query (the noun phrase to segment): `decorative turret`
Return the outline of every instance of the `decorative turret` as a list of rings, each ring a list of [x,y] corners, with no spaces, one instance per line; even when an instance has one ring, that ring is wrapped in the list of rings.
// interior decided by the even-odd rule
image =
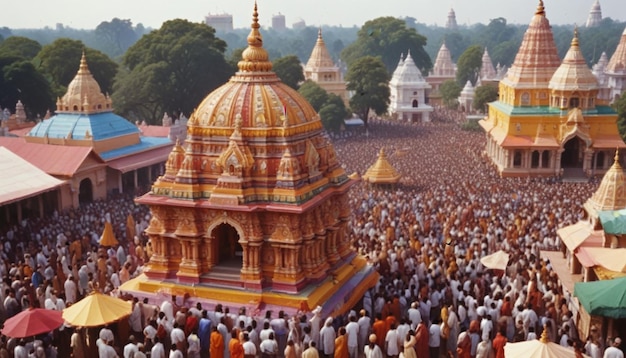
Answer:
[[[456,67],[452,60],[450,52],[446,47],[445,43],[442,43],[437,55],[433,69],[430,75],[431,76],[452,77],[453,79],[456,75]]]
[[[521,45],[513,63],[506,76],[500,83],[500,98],[510,105],[520,105],[530,106],[547,105],[549,100],[547,93],[548,84],[554,73],[561,63],[554,40],[552,30],[549,22],[545,15],[545,9],[542,0],[540,0],[535,13],[523,38]],[[529,89],[539,90],[536,96],[530,96]]]
[[[471,112],[473,107],[473,103],[475,94],[475,89],[472,85],[469,79],[462,90],[458,99],[459,104],[464,112]]]
[[[57,112],[62,113],[66,112],[73,113],[88,113],[109,112],[113,111],[111,99],[106,96],[102,93],[99,85],[89,70],[85,53],[83,52],[80,62],[79,70],[74,78],[67,87],[67,91],[65,95],[57,101]]]
[[[401,54],[399,65],[394,71],[391,79],[389,83],[390,91],[390,98],[389,113],[396,119],[412,121],[421,121],[426,122],[430,121],[429,112],[433,111],[432,107],[426,103],[426,91],[431,88],[430,84],[424,80],[420,70],[417,67],[411,55],[409,49],[405,60]]]
[[[497,76],[496,70],[493,65],[493,63],[489,55],[487,48],[485,46],[484,52],[482,58],[482,62],[479,79],[484,80],[495,80]]]
[[[596,192],[584,203],[584,208],[590,218],[597,220],[598,215],[600,211],[614,210],[618,210],[626,208],[626,176],[622,167],[619,162],[619,152],[616,150],[613,164],[604,176]]]
[[[578,31],[576,27],[570,47],[564,58],[562,63],[556,71],[550,80],[549,87],[551,95],[551,106],[563,109],[574,108],[583,108],[581,109],[595,108],[598,89],[598,81],[589,68],[580,50],[578,38]]]
[[[588,28],[595,27],[599,26],[602,20],[602,13],[600,4],[599,0],[595,0],[590,10],[588,18],[585,26]]]
[[[456,19],[455,11],[451,8],[449,12],[448,12],[446,25],[445,26],[446,29],[451,30],[457,30],[458,28],[457,22]]]
[[[310,57],[305,67],[305,71],[311,71],[315,68],[336,68],[336,67],[328,51],[322,36],[322,29],[319,27],[317,40]]]
[[[18,125],[21,124],[25,123],[27,119],[25,110],[24,106],[20,100],[17,101],[15,115],[15,120]]]

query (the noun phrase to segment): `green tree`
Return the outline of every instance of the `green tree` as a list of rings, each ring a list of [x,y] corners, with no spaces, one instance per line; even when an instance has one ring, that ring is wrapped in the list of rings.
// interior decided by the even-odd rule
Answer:
[[[476,88],[475,93],[473,104],[474,109],[481,111],[482,113],[486,113],[486,105],[489,103],[494,101],[498,99],[498,88],[494,85],[483,85]]]
[[[284,83],[296,90],[299,88],[299,84],[305,80],[303,70],[300,61],[297,56],[293,55],[289,55],[277,59],[273,61],[273,69],[274,71],[282,81]]]
[[[39,68],[49,80],[55,96],[61,96],[65,94],[68,85],[75,76],[79,69],[82,52],[84,51],[90,71],[104,93],[111,93],[113,80],[117,72],[118,65],[102,52],[86,47],[81,41],[73,40],[66,38],[61,38],[48,45],[44,46],[37,56],[35,62],[39,63]]]
[[[368,122],[368,115],[371,109],[378,115],[381,115],[388,111],[390,92],[388,84],[390,77],[384,64],[380,58],[371,56],[366,56],[350,64],[346,77],[347,89],[353,91],[354,93],[350,100],[350,108],[361,117],[367,128]]]
[[[0,57],[5,56],[18,56],[24,59],[30,60],[33,58],[41,51],[42,47],[38,42],[25,37],[17,36],[12,36],[3,41],[0,45]]]
[[[117,112],[132,120],[144,120],[149,123],[158,123],[164,112],[181,112],[189,115],[207,94],[227,81],[233,72],[224,55],[227,44],[215,36],[215,30],[202,23],[193,23],[186,20],[178,19],[164,22],[160,29],[147,34],[128,49],[123,60],[124,71],[120,72],[115,81],[115,89],[113,97]]]
[[[319,112],[328,99],[328,93],[315,82],[311,80],[307,80],[299,87],[298,91],[312,106],[316,112]]]
[[[133,44],[138,40],[139,36],[133,27],[131,19],[125,19],[113,18],[110,22],[106,21],[101,22],[95,29],[95,35],[100,41],[104,42],[103,46],[107,49],[107,53],[111,54],[111,56],[116,57],[121,55]]]
[[[386,69],[390,73],[396,68],[400,54],[405,53],[410,50],[412,56],[417,66],[424,72],[428,70],[433,66],[430,58],[424,48],[427,42],[426,37],[422,36],[413,28],[409,28],[404,20],[399,19],[392,17],[381,17],[366,22],[358,32],[356,41],[346,47],[341,53],[341,58],[350,66],[364,56],[379,56],[384,64]]]
[[[55,103],[53,95],[49,83],[43,75],[39,73],[30,61],[21,59],[18,57],[0,57],[0,68],[2,69],[0,73],[0,107],[5,108],[14,108],[18,100],[21,100],[25,107],[26,113],[28,118],[33,119],[38,115],[43,117],[47,110],[53,110]]]
[[[332,132],[337,132],[339,131],[344,120],[350,114],[340,96],[330,93],[327,100],[319,111],[319,115],[323,125],[327,131]]]
[[[613,108],[617,111],[618,115],[618,121],[617,119],[618,129],[622,139],[626,141],[626,94],[622,93],[622,95],[612,104]]]
[[[483,49],[478,45],[471,46],[461,54],[457,63],[457,73],[456,75],[457,83],[462,86],[469,80],[474,86],[476,82],[482,65],[482,59]]]
[[[454,108],[458,103],[458,98],[462,90],[458,83],[454,80],[447,80],[441,84],[439,89],[442,99],[444,105],[449,108]]]

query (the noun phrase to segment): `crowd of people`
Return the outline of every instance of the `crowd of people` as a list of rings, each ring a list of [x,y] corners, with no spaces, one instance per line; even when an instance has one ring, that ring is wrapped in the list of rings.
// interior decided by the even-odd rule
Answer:
[[[540,250],[556,250],[561,246],[555,230],[580,220],[583,202],[597,189],[598,179],[583,183],[564,183],[552,178],[500,178],[484,154],[484,133],[460,130],[461,116],[436,111],[433,123],[413,124],[371,120],[366,134],[332,139],[337,153],[347,172],[365,173],[383,147],[392,165],[402,174],[402,181],[393,189],[374,188],[362,182],[351,190],[350,202],[354,212],[349,233],[355,248],[381,273],[379,283],[366,293],[359,305],[342,317],[322,317],[319,310],[289,316],[284,312],[268,312],[258,317],[239,307],[208,306],[183,297],[172,297],[158,304],[132,298],[132,313],[128,319],[98,330],[63,327],[59,331],[31,339],[0,338],[0,356],[31,357],[126,357],[297,358],[337,357],[344,358],[503,357],[506,343],[542,338],[570,348],[574,354],[585,352],[595,358],[620,353],[621,339],[604,340],[598,326],[590,335],[580,338],[570,304],[570,293],[564,290],[549,261],[541,256]],[[61,310],[95,290],[116,296],[120,285],[139,273],[150,256],[150,244],[143,233],[150,218],[147,208],[133,204],[132,196],[119,196],[40,219],[28,219],[2,230],[0,317],[6,319],[31,306]],[[482,267],[479,258],[501,249],[511,254],[510,265],[501,273]],[[100,248],[97,243],[107,221],[112,224],[120,245],[115,248]],[[128,227],[128,215],[133,216],[135,228]]]

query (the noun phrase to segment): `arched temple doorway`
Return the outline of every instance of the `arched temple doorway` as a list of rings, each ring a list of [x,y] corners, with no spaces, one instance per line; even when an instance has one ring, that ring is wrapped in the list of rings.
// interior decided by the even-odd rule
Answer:
[[[88,203],[92,202],[93,200],[93,192],[92,183],[90,179],[89,178],[85,178],[80,182],[79,187],[79,204]]]
[[[216,246],[214,249],[217,254],[216,263],[218,265],[223,265],[241,267],[243,259],[243,249],[239,241],[239,236],[236,229],[232,226],[226,223],[222,223],[213,229],[211,236],[215,238],[214,242]]]
[[[563,147],[564,150],[561,155],[561,168],[583,168],[584,157],[585,143],[580,137],[577,136],[572,138],[565,143]]]

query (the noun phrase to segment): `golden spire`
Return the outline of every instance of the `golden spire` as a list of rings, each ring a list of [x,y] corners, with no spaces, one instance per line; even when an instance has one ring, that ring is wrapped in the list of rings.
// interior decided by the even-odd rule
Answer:
[[[322,30],[321,25],[318,29],[318,40],[322,40]]]
[[[616,150],[614,158],[614,165],[619,165],[619,148],[616,148]]]
[[[251,29],[251,30],[247,38],[248,46],[242,53],[242,60],[238,64],[239,70],[246,72],[266,72],[271,71],[272,67],[267,51],[263,47],[263,41],[261,33],[259,31],[260,26],[258,20],[257,4],[255,0]]]
[[[547,334],[547,326],[545,325],[544,324],[544,328],[540,338],[540,342],[547,344],[549,341]]]
[[[543,2],[543,0],[539,0],[539,4],[538,5],[535,13],[536,15],[540,15],[545,16],[545,8]]]
[[[571,47],[579,47],[578,35],[578,27],[579,26],[575,25],[574,34],[574,36],[571,43]]]
[[[87,63],[85,52],[85,50],[83,49],[81,58],[80,63],[78,74],[80,74],[82,75],[90,73]]]

